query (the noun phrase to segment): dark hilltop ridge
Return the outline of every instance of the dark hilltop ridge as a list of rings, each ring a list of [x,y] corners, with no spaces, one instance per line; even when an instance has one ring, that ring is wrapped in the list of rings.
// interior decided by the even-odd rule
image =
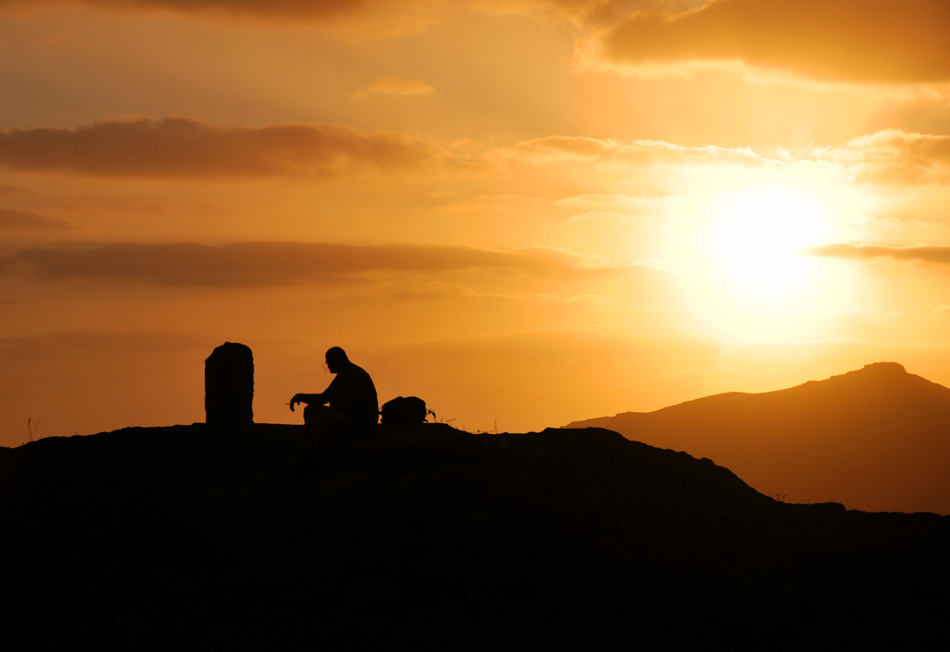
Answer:
[[[946,649],[950,641],[950,518],[929,514],[870,513],[847,510],[840,504],[791,505],[765,497],[713,461],[630,441],[611,431],[550,429],[540,433],[472,435],[439,423],[408,427],[379,426],[375,436],[344,442],[321,441],[310,456],[307,431],[301,426],[255,424],[217,427],[200,425],[128,429],[88,436],[52,437],[0,452],[0,507],[5,649],[54,650],[363,650],[634,649],[800,650],[805,649]]]
[[[728,393],[698,399],[648,413],[629,412],[571,423],[568,427],[601,427],[617,431],[629,439],[709,458],[731,469],[757,490],[793,502],[837,501],[853,508],[875,511],[950,513],[950,389],[908,372],[895,362],[879,362],[849,373],[787,389],[760,394]]]

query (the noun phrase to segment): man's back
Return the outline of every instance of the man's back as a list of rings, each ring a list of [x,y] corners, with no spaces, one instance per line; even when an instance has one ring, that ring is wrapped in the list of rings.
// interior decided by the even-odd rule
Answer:
[[[376,424],[378,420],[378,400],[375,386],[369,374],[359,366],[348,361],[336,372],[336,376],[324,394],[329,400],[329,407],[348,415],[356,425],[363,427]]]

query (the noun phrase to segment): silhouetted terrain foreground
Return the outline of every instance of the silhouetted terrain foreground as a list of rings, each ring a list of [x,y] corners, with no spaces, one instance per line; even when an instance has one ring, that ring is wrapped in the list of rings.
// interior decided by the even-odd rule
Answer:
[[[648,413],[628,413],[570,423],[568,427],[600,427],[614,430],[633,440],[709,458],[731,469],[757,490],[795,502],[835,501],[859,510],[950,513],[950,389],[905,371],[901,365],[889,361],[867,365],[863,369],[783,390],[759,394],[729,393],[706,397]]]
[[[841,505],[788,505],[763,496],[711,461],[627,441],[618,434],[598,429],[476,436],[433,424],[406,428],[380,426],[377,437],[340,444],[318,443],[313,459],[307,457],[307,436],[301,426],[260,425],[220,431],[203,425],[128,429],[86,437],[50,438],[0,452],[3,583],[8,602],[3,635],[5,649],[303,650],[308,649],[493,649],[591,648],[806,649],[946,646],[949,642],[950,518],[927,514],[872,514],[845,510]]]

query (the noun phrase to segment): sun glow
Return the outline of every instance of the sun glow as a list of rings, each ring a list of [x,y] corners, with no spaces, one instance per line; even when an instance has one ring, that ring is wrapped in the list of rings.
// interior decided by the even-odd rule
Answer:
[[[694,293],[693,306],[700,321],[719,335],[759,338],[816,336],[823,333],[828,325],[828,307],[841,300],[842,280],[838,271],[829,261],[807,255],[803,250],[810,246],[833,240],[833,225],[823,195],[785,186],[767,185],[724,194],[709,202],[707,210],[695,215],[688,232],[682,232],[681,251],[689,256],[680,263]]]
[[[725,291],[756,302],[785,302],[803,290],[813,281],[816,268],[812,260],[800,252],[805,246],[821,243],[828,234],[828,222],[816,201],[805,195],[778,188],[767,187],[728,196],[716,207],[706,230],[703,245],[704,266],[712,273]]]

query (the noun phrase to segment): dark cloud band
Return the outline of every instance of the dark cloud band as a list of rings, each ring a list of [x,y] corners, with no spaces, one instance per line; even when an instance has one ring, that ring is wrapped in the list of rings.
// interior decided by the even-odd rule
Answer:
[[[158,120],[144,119],[102,122],[72,130],[48,128],[0,130],[0,166],[27,171],[63,171],[88,176],[178,178],[286,177],[331,178],[357,173],[362,168],[393,170],[423,166],[437,159],[440,152],[432,146],[399,134],[367,131],[339,125],[317,124],[292,124],[261,127],[221,127],[191,118],[167,118]]]
[[[300,17],[316,19],[331,19],[341,15],[350,14],[361,11],[368,5],[373,3],[369,0],[73,0],[74,3],[120,10],[143,10],[160,8],[185,13],[219,13],[229,15],[250,15],[280,17]],[[24,5],[29,2],[38,4],[37,0],[0,0],[0,5]],[[50,4],[56,0],[46,0],[45,4]]]
[[[634,64],[665,64],[700,61],[741,62],[758,67],[782,69],[811,78],[846,81],[902,83],[947,82],[950,78],[950,48],[946,47],[947,28],[950,23],[950,4],[942,0],[907,0],[897,3],[887,0],[714,0],[701,8],[672,17],[659,13],[639,13],[618,24],[603,41],[606,56],[618,62]]]
[[[164,244],[111,244],[72,249],[34,248],[22,250],[0,261],[0,272],[23,272],[49,281],[84,278],[130,280],[161,285],[227,287],[239,288],[317,283],[349,283],[366,279],[374,273],[431,273],[461,271],[538,274],[568,273],[605,267],[602,261],[555,250],[537,249],[507,252],[448,245],[354,245],[335,243],[248,242],[215,246],[192,243]]]

